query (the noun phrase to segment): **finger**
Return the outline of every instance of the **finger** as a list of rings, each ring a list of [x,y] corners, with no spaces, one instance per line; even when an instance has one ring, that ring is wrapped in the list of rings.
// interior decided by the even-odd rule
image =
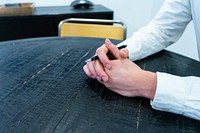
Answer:
[[[101,80],[101,78],[97,76],[97,78],[95,79],[99,80],[97,81],[103,84],[105,83]]]
[[[119,55],[120,53],[120,57],[124,59],[127,58],[128,58],[129,53],[128,49],[124,48],[125,49],[121,49]]]
[[[98,78],[104,82],[108,82],[109,77],[108,76],[106,72],[105,71],[103,64],[98,60],[96,62],[95,60],[95,65],[94,65]]]
[[[104,45],[106,44],[103,45],[96,50],[96,54],[98,55],[99,59],[105,68],[106,67],[107,69],[111,69],[110,61],[107,55],[108,50],[106,46]]]
[[[120,59],[119,50],[114,44],[113,45],[109,39],[106,39],[105,42],[106,48],[107,46],[108,51],[110,51],[114,58],[119,59]]]
[[[97,74],[95,69],[94,66],[94,61],[89,61],[91,62],[87,62],[87,65],[86,63],[89,73],[90,71],[90,77],[95,78],[96,78]]]
[[[89,70],[87,65],[84,65],[83,69],[87,76],[91,78],[92,76],[90,75],[92,75],[90,71]]]

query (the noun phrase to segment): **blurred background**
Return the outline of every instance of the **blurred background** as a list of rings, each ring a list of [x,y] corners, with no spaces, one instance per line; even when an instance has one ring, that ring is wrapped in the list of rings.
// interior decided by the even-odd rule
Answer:
[[[133,32],[137,31],[140,28],[145,25],[155,16],[157,12],[163,4],[164,0],[114,0],[92,0],[90,1],[94,3],[92,4],[100,4],[114,11],[114,19],[120,20],[124,22],[127,26],[128,30],[127,38],[131,36]],[[178,42],[171,46],[166,49],[186,56],[187,56],[196,60],[199,60],[198,57],[196,41],[195,35],[192,22],[188,25],[188,26],[185,32]],[[34,2],[36,7],[43,6],[57,6],[70,5],[70,3],[74,0],[30,0],[0,0],[0,4],[4,3],[27,2]]]

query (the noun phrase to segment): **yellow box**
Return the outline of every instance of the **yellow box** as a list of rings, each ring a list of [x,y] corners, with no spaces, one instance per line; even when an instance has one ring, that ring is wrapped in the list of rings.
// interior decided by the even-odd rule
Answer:
[[[24,15],[29,15],[33,13],[34,7],[34,3],[13,3],[11,4],[5,4],[2,6],[0,6],[0,16],[9,16]]]

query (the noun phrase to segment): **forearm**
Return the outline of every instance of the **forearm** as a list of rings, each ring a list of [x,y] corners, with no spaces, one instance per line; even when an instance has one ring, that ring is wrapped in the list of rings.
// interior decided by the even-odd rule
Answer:
[[[133,34],[132,37],[131,37],[120,44],[119,45],[125,44],[129,45],[127,47],[129,51],[129,57],[132,61],[141,59],[157,52],[164,49],[165,48],[179,39],[184,31],[188,23],[191,21],[192,17],[191,18],[190,1],[188,0],[167,0],[164,4],[161,9],[156,16],[149,24]]]

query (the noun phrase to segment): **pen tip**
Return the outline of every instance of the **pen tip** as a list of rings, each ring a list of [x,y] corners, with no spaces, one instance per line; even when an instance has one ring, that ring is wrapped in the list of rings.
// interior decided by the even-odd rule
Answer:
[[[88,59],[84,62],[86,63],[92,60],[90,59]]]

